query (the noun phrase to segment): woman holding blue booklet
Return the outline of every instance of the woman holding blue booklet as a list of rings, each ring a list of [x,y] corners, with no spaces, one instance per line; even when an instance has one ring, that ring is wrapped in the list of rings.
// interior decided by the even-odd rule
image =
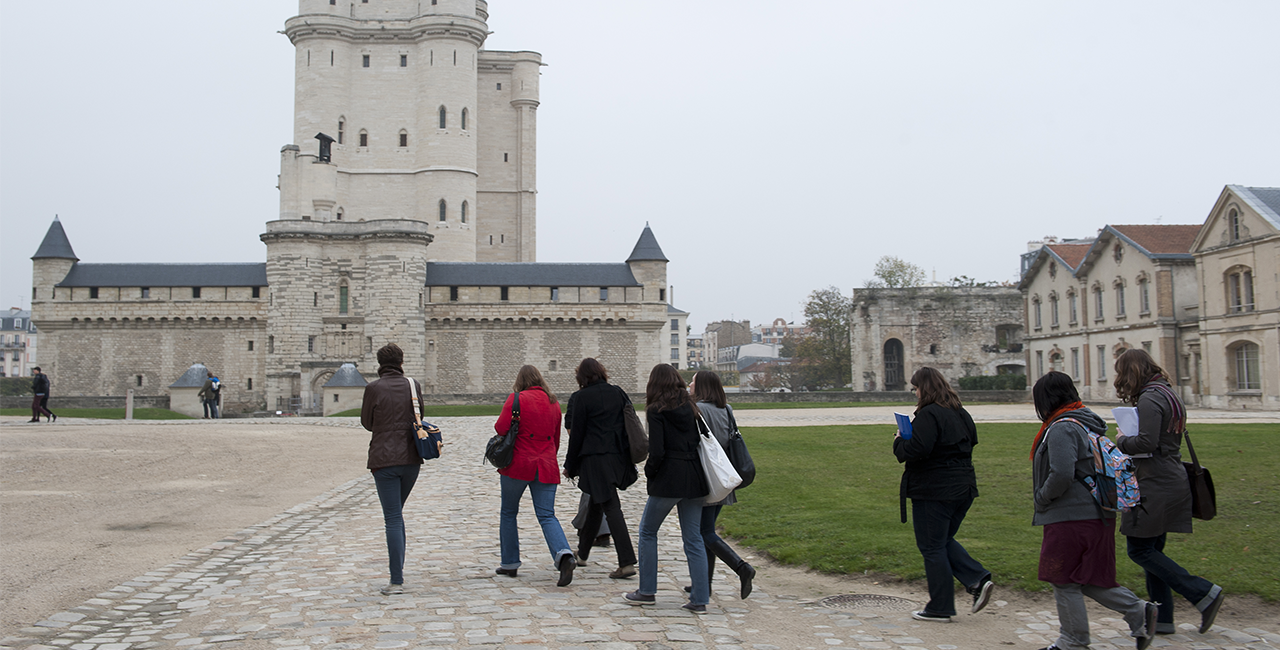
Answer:
[[[946,623],[956,614],[953,579],[958,579],[973,597],[971,613],[977,613],[989,603],[993,587],[991,574],[954,539],[959,528],[978,493],[972,459],[972,447],[977,444],[976,427],[956,393],[938,370],[923,366],[911,376],[911,390],[917,393],[918,401],[910,439],[896,432],[893,444],[894,454],[905,466],[900,488],[902,522],[906,521],[905,498],[912,499],[912,519],[917,545],[923,557],[930,598],[924,609],[913,613],[913,619]]]

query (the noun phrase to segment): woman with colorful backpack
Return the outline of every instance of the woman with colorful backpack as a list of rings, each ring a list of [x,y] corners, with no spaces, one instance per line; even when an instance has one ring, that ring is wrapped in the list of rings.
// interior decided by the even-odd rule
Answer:
[[[1163,553],[1167,533],[1192,533],[1192,499],[1186,471],[1182,463],[1180,452],[1186,417],[1185,407],[1167,380],[1164,370],[1142,349],[1130,349],[1116,360],[1114,386],[1118,398],[1138,408],[1138,434],[1118,437],[1116,445],[1135,460],[1142,504],[1121,517],[1121,533],[1126,536],[1128,556],[1144,570],[1149,598],[1160,603],[1157,632],[1163,634],[1175,633],[1173,590],[1188,599],[1201,613],[1200,634],[1208,632],[1224,600],[1223,588],[1205,579],[1191,574]]]
[[[1032,525],[1043,526],[1038,578],[1053,585],[1060,625],[1060,638],[1044,650],[1082,650],[1090,647],[1089,625],[1084,595],[1123,615],[1139,650],[1147,648],[1154,639],[1157,608],[1116,582],[1114,511],[1104,510],[1084,479],[1099,480],[1090,431],[1103,436],[1108,428],[1103,420],[1081,403],[1072,379],[1064,373],[1052,371],[1041,377],[1033,387],[1034,406],[1042,424],[1032,446],[1034,512]]]

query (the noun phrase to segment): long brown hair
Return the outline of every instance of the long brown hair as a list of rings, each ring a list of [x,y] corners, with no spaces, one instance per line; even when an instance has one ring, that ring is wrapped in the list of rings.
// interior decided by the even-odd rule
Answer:
[[[693,397],[695,402],[704,402],[712,404],[721,409],[726,408],[727,401],[721,380],[716,372],[703,370],[696,373],[693,379]]]
[[[608,377],[607,370],[597,359],[588,357],[583,359],[576,369],[575,378],[580,388],[584,388],[588,385],[597,381],[607,381]]]
[[[1144,349],[1131,349],[1118,356],[1115,365],[1115,371],[1116,375],[1113,383],[1118,398],[1125,402],[1136,405],[1142,388],[1156,376],[1166,377],[1165,372]]]
[[[917,390],[918,401],[916,412],[925,406],[935,403],[950,409],[959,409],[963,407],[958,395],[939,371],[933,368],[925,366],[920,368],[912,375],[910,382]]]
[[[556,396],[549,388],[546,383],[544,378],[539,369],[532,365],[524,365],[519,370],[512,390],[517,393],[533,387],[540,387],[546,394],[551,404],[558,403]]]
[[[670,364],[658,364],[651,371],[646,388],[646,410],[659,411],[672,410],[692,401],[687,391],[687,387],[679,373]]]

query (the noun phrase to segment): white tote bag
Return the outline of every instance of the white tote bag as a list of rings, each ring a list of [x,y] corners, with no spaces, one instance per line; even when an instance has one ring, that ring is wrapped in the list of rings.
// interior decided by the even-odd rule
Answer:
[[[710,487],[710,491],[706,498],[706,503],[716,503],[723,500],[740,484],[742,480],[718,441],[710,432],[709,428],[699,413],[698,422],[700,426],[700,435],[699,456]]]

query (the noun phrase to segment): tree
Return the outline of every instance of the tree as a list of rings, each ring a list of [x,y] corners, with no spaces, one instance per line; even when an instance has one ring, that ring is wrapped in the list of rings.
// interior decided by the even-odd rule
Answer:
[[[924,269],[916,265],[892,256],[884,256],[877,262],[873,274],[876,279],[864,281],[864,286],[871,288],[905,288],[922,286],[928,277]]]
[[[746,382],[747,387],[755,391],[766,392],[771,392],[783,385],[778,375],[777,371],[778,365],[775,363],[764,364],[764,368],[756,372],[751,373],[750,379]]]
[[[850,383],[850,334],[852,299],[843,295],[836,287],[812,291],[804,308],[807,326],[810,330],[810,336],[800,339],[795,347],[796,362],[808,371],[804,383],[808,387],[843,387]]]
[[[949,282],[950,286],[960,288],[993,287],[1000,286],[1000,283],[996,281],[979,281],[966,275],[951,278]]]

